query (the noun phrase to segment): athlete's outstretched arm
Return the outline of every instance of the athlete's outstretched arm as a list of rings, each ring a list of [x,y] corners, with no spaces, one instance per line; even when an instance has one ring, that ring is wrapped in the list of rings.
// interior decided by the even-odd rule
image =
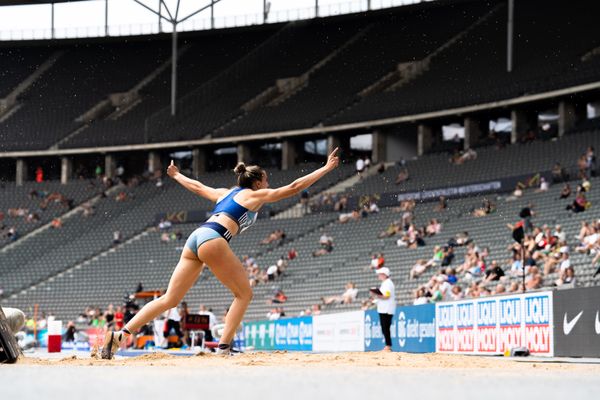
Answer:
[[[305,189],[309,187],[338,166],[339,162],[339,157],[337,157],[338,148],[335,148],[329,156],[326,164],[322,167],[316,170],[311,173],[301,177],[289,184],[275,189],[263,189],[254,191],[253,195],[259,200],[264,203],[270,203],[294,196],[298,194]]]
[[[178,167],[174,165],[173,160],[167,169],[167,174],[181,185],[188,190],[205,198],[211,201],[216,202],[224,194],[225,194],[229,189],[221,188],[216,189],[203,184],[196,180],[191,179],[180,173]]]

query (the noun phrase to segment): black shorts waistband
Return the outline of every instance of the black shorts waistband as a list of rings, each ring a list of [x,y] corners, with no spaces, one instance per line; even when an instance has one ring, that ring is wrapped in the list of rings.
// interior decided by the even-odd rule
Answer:
[[[201,225],[201,227],[203,227],[210,228],[218,233],[228,242],[230,241],[233,235],[232,234],[227,228],[220,224],[216,222],[206,222]]]

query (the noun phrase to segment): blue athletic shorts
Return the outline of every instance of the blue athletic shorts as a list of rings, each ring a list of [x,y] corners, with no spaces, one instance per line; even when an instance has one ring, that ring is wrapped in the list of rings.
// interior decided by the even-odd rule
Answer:
[[[207,222],[201,226],[191,233],[186,242],[185,246],[194,252],[194,254],[197,254],[198,248],[204,243],[211,240],[219,238],[224,238],[228,243],[232,236],[226,228],[219,224],[214,222]]]

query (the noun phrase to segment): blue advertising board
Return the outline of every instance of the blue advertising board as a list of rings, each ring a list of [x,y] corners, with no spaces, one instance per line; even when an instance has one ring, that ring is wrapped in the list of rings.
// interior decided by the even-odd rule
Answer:
[[[435,307],[432,303],[427,305],[397,307],[392,323],[391,331],[392,343],[392,351],[398,351],[416,353],[420,353],[435,352]],[[375,310],[369,310],[365,312],[365,351],[377,351],[382,349],[385,345],[378,314]]]
[[[313,323],[311,315],[305,317],[289,318],[277,320],[275,322],[275,343],[274,348],[279,350],[302,351],[312,351],[313,345]]]

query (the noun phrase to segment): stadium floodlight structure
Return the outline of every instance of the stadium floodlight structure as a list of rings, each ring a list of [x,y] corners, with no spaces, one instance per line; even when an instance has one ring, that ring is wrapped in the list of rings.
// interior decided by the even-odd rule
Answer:
[[[164,20],[172,24],[172,50],[171,97],[171,115],[175,117],[176,111],[177,83],[177,59],[178,55],[177,42],[177,25],[189,19],[203,11],[210,8],[211,10],[211,22],[212,28],[214,28],[214,5],[220,2],[222,0],[211,0],[209,4],[199,8],[184,17],[179,18],[179,11],[181,3],[181,0],[177,0],[174,12],[168,8],[165,0],[159,0],[158,6],[160,7],[156,10],[138,0],[133,1],[158,16],[159,21]],[[168,17],[162,13],[163,7],[166,12]]]

